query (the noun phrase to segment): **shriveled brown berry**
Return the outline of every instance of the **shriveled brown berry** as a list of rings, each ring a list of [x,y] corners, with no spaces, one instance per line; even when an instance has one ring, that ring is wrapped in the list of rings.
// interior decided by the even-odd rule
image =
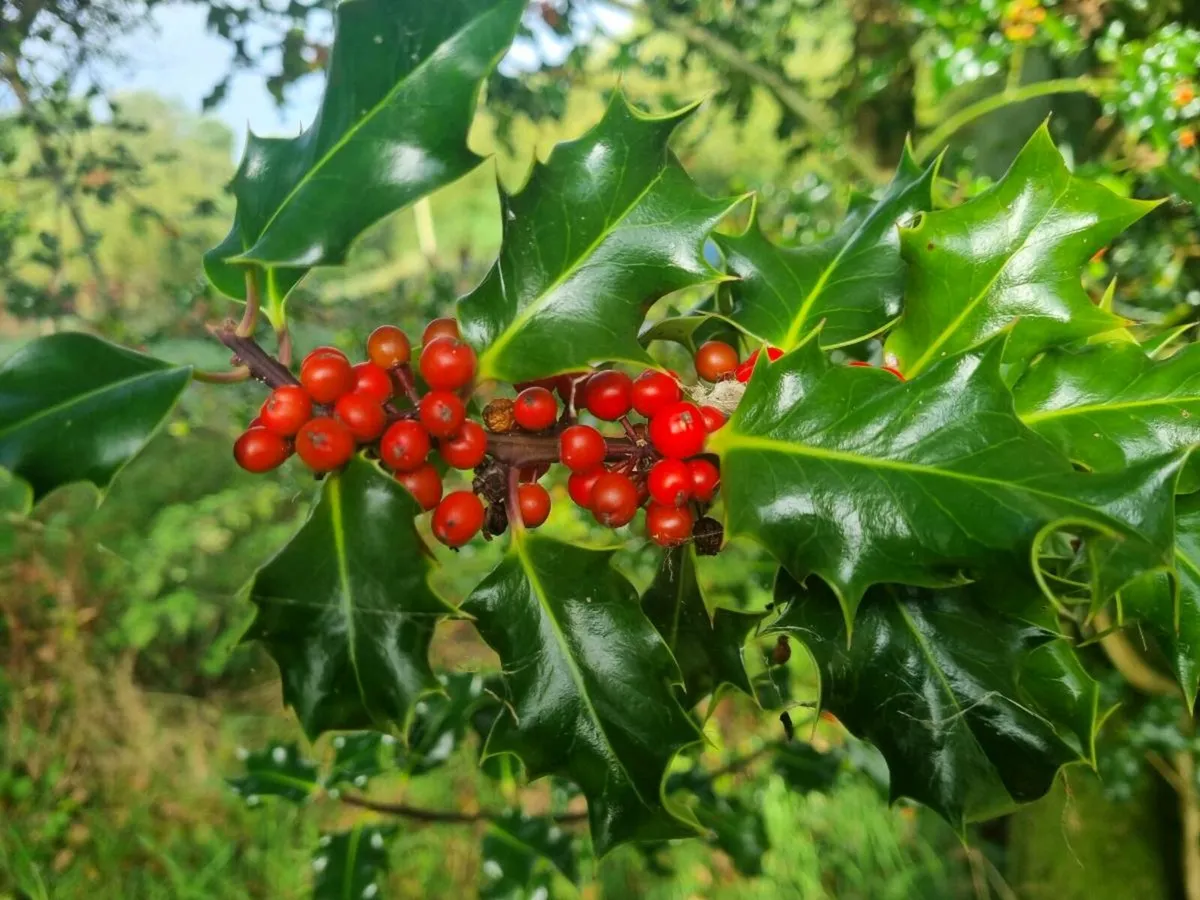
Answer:
[[[787,635],[780,635],[775,646],[771,652],[771,660],[773,665],[783,665],[787,663],[791,656],[791,649]]]
[[[517,426],[515,415],[515,406],[513,400],[506,398],[497,398],[488,403],[484,409],[482,415],[485,426],[491,433],[504,434],[516,430]]]
[[[705,516],[698,519],[693,528],[693,545],[698,555],[714,556],[719,554],[722,546],[724,537],[723,526],[716,518]]]

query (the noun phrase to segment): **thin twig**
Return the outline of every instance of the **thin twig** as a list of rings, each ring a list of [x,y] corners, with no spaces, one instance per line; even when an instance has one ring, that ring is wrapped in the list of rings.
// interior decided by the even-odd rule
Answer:
[[[407,397],[414,408],[419,404],[421,397],[416,387],[414,376],[410,365],[406,363],[393,369],[393,371],[401,385]]]
[[[298,385],[299,381],[286,366],[270,355],[250,337],[238,336],[236,327],[231,321],[218,328],[210,328],[211,333],[232,351],[254,378],[273,388],[289,385]]]
[[[192,375],[193,379],[201,383],[216,384],[231,384],[245,382],[251,378],[251,373],[249,367],[243,365],[225,372],[211,372],[204,370],[193,370]]]
[[[378,801],[352,794],[342,794],[339,799],[348,805],[431,824],[468,824],[496,820],[502,817],[502,812],[491,810],[481,810],[471,813],[452,810],[437,810],[412,806],[407,804]],[[552,820],[560,824],[569,824],[580,823],[587,820],[587,811],[553,814]]]
[[[510,465],[508,473],[508,486],[506,500],[508,522],[515,536],[525,529],[521,513],[519,492],[520,488],[520,468],[514,465]]]
[[[260,297],[256,275],[253,269],[248,269],[245,276],[246,296],[246,303],[243,316],[236,329],[237,335],[241,337],[252,337],[256,329],[260,306]]]

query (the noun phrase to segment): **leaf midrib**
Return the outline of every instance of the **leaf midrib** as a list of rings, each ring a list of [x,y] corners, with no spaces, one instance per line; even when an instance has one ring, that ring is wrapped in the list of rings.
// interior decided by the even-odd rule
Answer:
[[[1200,404],[1200,395],[1189,395],[1184,397],[1160,397],[1141,400],[1106,403],[1097,403],[1043,410],[1018,415],[1027,425],[1052,419],[1097,412],[1154,407],[1155,406],[1175,406],[1189,404]]]
[[[62,411],[110,391],[118,390],[155,377],[177,374],[186,371],[188,367],[164,367],[147,371],[135,376],[106,384],[92,390],[73,396],[62,402],[40,410],[29,416],[15,421],[11,424],[0,428],[0,437],[22,427],[27,427],[34,422]]]
[[[303,176],[281,202],[255,238],[254,247],[262,242],[274,223],[302,189],[308,185],[322,168],[352,140],[354,136],[392,102],[401,89],[430,66],[442,48],[493,15],[502,5],[498,4],[482,14],[469,20],[466,24],[438,44],[436,48],[394,85],[364,116],[357,120]],[[253,250],[253,245],[247,252],[235,259],[247,262],[255,262],[265,266],[270,265],[270,261],[256,259],[248,254]]]
[[[368,710],[367,693],[363,684],[357,657],[357,641],[353,597],[346,548],[346,539],[342,504],[341,475],[336,475],[328,480],[328,495],[330,506],[330,520],[339,580],[339,608],[345,623],[349,662],[364,706]]]
[[[488,347],[481,356],[479,361],[481,373],[488,371],[491,363],[513,339],[514,335],[524,327],[544,306],[559,288],[569,280],[598,249],[602,244],[660,182],[670,167],[669,160],[664,160],[663,166],[655,176],[621,212],[619,216],[606,223],[597,236],[548,286],[540,291],[537,297],[526,306]],[[507,293],[503,285],[503,263],[498,261],[497,266],[501,278],[502,292]]]
[[[1090,511],[1094,515],[1102,516],[1108,527],[1118,526],[1129,533],[1138,533],[1124,524],[1115,522],[1108,515],[1088,505],[1070,497],[1031,487],[1025,483],[1013,482],[930,466],[813,447],[799,443],[766,438],[732,434],[722,441],[722,452],[727,453],[737,449],[753,449],[793,456],[805,456],[821,460],[848,463],[869,468],[888,469],[902,472],[990,486],[1051,499]]]
[[[595,726],[609,752],[609,757],[621,771],[634,794],[643,805],[649,806],[620,757],[614,749],[596,709],[592,703],[581,673],[572,654],[561,625],[549,604],[546,592],[538,577],[525,545],[527,538],[514,534],[512,544],[540,607],[551,627],[576,687],[582,704]]]

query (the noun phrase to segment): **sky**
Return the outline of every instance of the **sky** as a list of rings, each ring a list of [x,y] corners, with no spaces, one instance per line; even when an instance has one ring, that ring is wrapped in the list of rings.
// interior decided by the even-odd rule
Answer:
[[[155,8],[152,24],[128,36],[116,49],[124,62],[105,75],[111,87],[117,90],[151,90],[199,111],[202,99],[228,70],[232,52],[227,43],[205,30],[205,8],[183,4],[169,4]],[[224,103],[212,113],[230,126],[236,136],[235,153],[239,154],[249,125],[258,134],[294,134],[314,119],[322,87],[320,78],[308,78],[288,90],[286,107],[279,108],[266,88],[264,74],[244,71],[234,78]],[[615,34],[630,26],[627,14],[597,7],[595,14],[604,30]],[[543,35],[539,43],[540,54],[552,60],[565,54],[570,45]],[[516,46],[504,63],[507,68],[527,66],[534,55],[530,46]]]

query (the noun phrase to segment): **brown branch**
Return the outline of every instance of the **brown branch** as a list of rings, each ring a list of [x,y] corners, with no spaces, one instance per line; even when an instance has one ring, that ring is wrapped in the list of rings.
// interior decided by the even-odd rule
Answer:
[[[239,361],[247,367],[252,377],[270,387],[275,388],[287,385],[298,385],[299,381],[288,368],[266,352],[253,338],[240,336],[237,331],[237,327],[232,321],[228,321],[218,328],[210,328],[210,332],[233,352]]]
[[[502,815],[501,811],[481,810],[471,813],[452,810],[437,810],[412,806],[407,804],[378,801],[352,794],[340,794],[341,801],[351,806],[431,824],[471,824],[499,819]],[[584,822],[588,815],[586,811],[552,814],[553,821],[562,824],[572,824]]]

